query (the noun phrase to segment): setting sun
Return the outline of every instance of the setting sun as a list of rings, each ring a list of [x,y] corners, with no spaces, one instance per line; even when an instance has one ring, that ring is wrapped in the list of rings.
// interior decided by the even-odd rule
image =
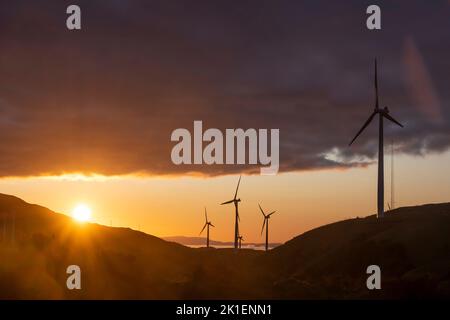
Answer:
[[[73,209],[72,213],[72,217],[77,221],[82,222],[86,222],[90,220],[91,218],[91,210],[87,205],[83,204],[79,204]]]

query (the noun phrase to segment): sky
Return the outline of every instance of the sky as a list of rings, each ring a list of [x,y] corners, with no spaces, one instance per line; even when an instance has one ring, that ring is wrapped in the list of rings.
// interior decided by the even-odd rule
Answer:
[[[237,4],[227,1],[77,1],[82,13],[82,30],[70,31],[65,27],[66,7],[72,2],[54,1],[0,3],[0,135],[0,191],[68,214],[77,203],[85,202],[92,207],[94,222],[132,227],[158,236],[179,235],[197,235],[202,226],[204,205],[217,225],[212,238],[231,241],[233,230],[232,208],[217,205],[232,198],[239,174],[243,174],[241,190],[241,230],[248,241],[259,241],[262,221],[257,205],[278,212],[271,221],[271,240],[285,241],[306,230],[341,219],[375,213],[377,130],[373,123],[349,149],[348,144],[374,108],[373,60],[378,57],[380,101],[405,128],[386,124],[386,141],[395,141],[395,178],[397,206],[448,201],[450,126],[449,98],[450,6],[449,1],[378,1],[382,14],[382,30],[369,31],[366,27],[368,1],[241,1]],[[253,165],[173,165],[170,156],[174,143],[170,141],[171,132],[178,128],[192,129],[194,120],[201,120],[206,128],[276,128],[280,130],[280,173],[273,177],[260,176]],[[389,153],[386,157],[386,202],[389,198]]]

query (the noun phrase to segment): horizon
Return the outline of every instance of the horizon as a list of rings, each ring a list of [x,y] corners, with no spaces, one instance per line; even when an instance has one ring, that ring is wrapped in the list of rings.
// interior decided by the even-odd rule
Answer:
[[[200,240],[206,240],[206,236],[198,235],[186,236],[188,235],[179,235],[157,236],[129,226],[113,226],[97,222],[92,219],[88,220],[79,221],[71,214],[56,211],[37,203],[30,202],[15,195],[10,194],[0,193],[1,195],[15,198],[22,201],[28,205],[35,205],[46,209],[52,213],[55,214],[61,215],[71,220],[74,225],[79,224],[80,227],[86,224],[98,225],[104,227],[122,229],[128,229],[131,231],[140,232],[150,236],[155,236],[163,240],[176,243],[181,244],[187,247],[196,248],[206,247],[204,243],[196,243]],[[318,229],[338,223],[356,219],[363,219],[377,216],[377,212],[371,214],[346,218],[339,220],[330,222],[310,229],[300,233],[291,238],[283,242],[269,241],[269,248],[272,249],[309,232]],[[429,206],[430,205],[441,205],[450,204],[450,200],[443,202],[435,202],[423,203],[412,205],[407,205],[386,210],[387,215],[390,216],[392,211]],[[210,238],[211,247],[220,248],[233,248],[233,240],[225,240]],[[256,250],[263,250],[264,241],[251,241],[243,240],[243,248],[262,248]]]
[[[189,200],[189,195],[184,196],[183,200],[189,202],[189,209],[180,215],[181,220],[177,221],[177,216],[167,218],[163,212],[150,212],[151,208],[163,208],[169,204],[172,211],[181,210],[179,206],[170,202],[167,196],[161,201],[157,196],[151,194],[152,187],[164,185],[165,190],[174,188],[174,178],[154,177],[109,177],[66,176],[62,178],[52,177],[5,178],[0,181],[0,190],[10,190],[12,195],[20,198],[29,203],[34,203],[70,217],[75,206],[80,203],[87,203],[92,209],[91,222],[107,226],[120,227],[126,227],[159,237],[181,236],[198,237],[204,222],[203,209],[197,198]],[[243,233],[247,242],[262,243],[265,239],[260,235],[262,217],[257,206],[260,202],[264,209],[271,210],[270,203],[278,203],[277,198],[281,195],[261,186],[259,181],[276,181],[277,185],[288,184],[295,187],[304,187],[303,201],[296,206],[297,193],[285,194],[283,200],[289,205],[279,206],[272,222],[270,243],[283,243],[309,230],[338,221],[376,214],[376,164],[364,168],[337,170],[325,170],[310,172],[284,173],[274,176],[242,176],[240,192],[243,199],[241,214]],[[396,208],[431,203],[442,203],[450,201],[445,190],[447,176],[442,174],[430,175],[427,168],[430,164],[435,166],[450,160],[450,151],[443,159],[439,156],[422,158],[399,157],[395,160],[401,174],[409,177],[404,180],[396,178]],[[233,209],[218,204],[232,195],[238,176],[232,175],[223,177],[208,178],[202,177],[184,177],[176,184],[175,193],[181,192],[188,185],[199,193],[207,190],[217,196],[217,201],[208,198],[207,205],[209,217],[217,227],[212,229],[211,239],[224,242],[232,242]],[[332,178],[334,189],[342,191],[331,195],[330,200],[340,200],[339,207],[332,205],[324,206],[315,193],[329,183],[330,175],[341,179]],[[409,185],[435,185],[440,182],[439,192],[434,188],[418,189],[414,192],[405,191]],[[365,187],[350,195],[343,186],[357,182]],[[133,201],[131,211],[141,212],[140,220],[126,214],[131,210],[126,208],[127,201]],[[122,195],[126,199],[125,204],[116,198],[112,201],[109,194]],[[390,184],[386,183],[386,202],[390,202]],[[386,161],[386,181],[389,182],[390,162]],[[231,195],[225,191],[221,184],[226,184],[231,191]],[[408,176],[408,171],[412,169],[416,170],[416,176]],[[100,193],[98,189],[106,185],[108,189]],[[251,192],[251,188],[258,188],[258,192]],[[51,194],[46,193],[47,189],[54,190]],[[171,222],[169,229],[163,227]],[[139,189],[139,195],[133,194]],[[268,201],[259,201],[261,197]],[[306,185],[314,186],[308,189]],[[182,230],[177,233],[174,229]],[[59,196],[55,200],[55,193]]]

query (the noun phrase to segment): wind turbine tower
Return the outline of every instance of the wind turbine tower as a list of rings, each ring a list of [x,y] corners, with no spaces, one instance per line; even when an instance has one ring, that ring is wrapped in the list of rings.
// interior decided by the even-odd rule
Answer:
[[[264,218],[264,221],[262,226],[261,235],[262,235],[265,226],[266,232],[265,247],[265,251],[268,251],[269,235],[269,220],[272,214],[273,214],[277,211],[274,211],[268,214],[265,214],[265,213],[259,204],[258,204],[262,214]]]
[[[237,198],[238,191],[241,179],[240,175],[238,182],[234,197],[233,199],[225,202],[221,203],[221,205],[229,204],[230,203],[234,203],[235,209],[235,223],[234,242],[234,248],[237,249],[238,247],[239,226],[239,220],[240,222],[238,207],[241,200],[240,198]]]

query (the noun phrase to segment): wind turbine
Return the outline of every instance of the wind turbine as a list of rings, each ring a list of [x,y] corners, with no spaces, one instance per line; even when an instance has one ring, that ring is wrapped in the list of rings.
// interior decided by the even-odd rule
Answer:
[[[384,218],[384,155],[383,132],[383,117],[402,127],[404,126],[399,122],[389,115],[389,111],[388,107],[384,107],[383,109],[379,108],[378,90],[377,67],[377,61],[375,58],[375,75],[374,79],[375,93],[375,106],[374,110],[368,119],[364,124],[350,143],[349,147],[357,138],[371,122],[378,113],[379,119],[379,134],[378,157],[378,192],[377,207],[378,211],[377,216],[379,218]]]
[[[239,237],[238,235],[239,245],[239,249],[241,249],[242,243],[243,240],[244,242],[244,239],[242,235],[240,235]]]
[[[215,227],[214,226],[211,221],[208,221],[207,212],[205,207],[205,223],[200,233],[201,235],[205,228],[207,228],[207,248],[209,248],[209,236],[210,232],[209,230],[210,226],[213,227]]]
[[[261,232],[261,236],[264,230],[264,227],[266,227],[266,235],[265,250],[268,251],[268,244],[269,222],[270,216],[276,212],[277,211],[274,211],[268,214],[265,214],[265,213],[259,204],[258,204],[262,214],[263,214],[264,220]]]
[[[229,204],[230,203],[234,203],[235,209],[235,227],[234,244],[234,248],[237,249],[238,247],[238,242],[239,230],[238,225],[240,220],[238,210],[238,205],[241,200],[242,199],[237,198],[237,195],[241,179],[241,175],[239,178],[239,179],[235,193],[234,198],[231,200],[221,203],[221,205]]]

